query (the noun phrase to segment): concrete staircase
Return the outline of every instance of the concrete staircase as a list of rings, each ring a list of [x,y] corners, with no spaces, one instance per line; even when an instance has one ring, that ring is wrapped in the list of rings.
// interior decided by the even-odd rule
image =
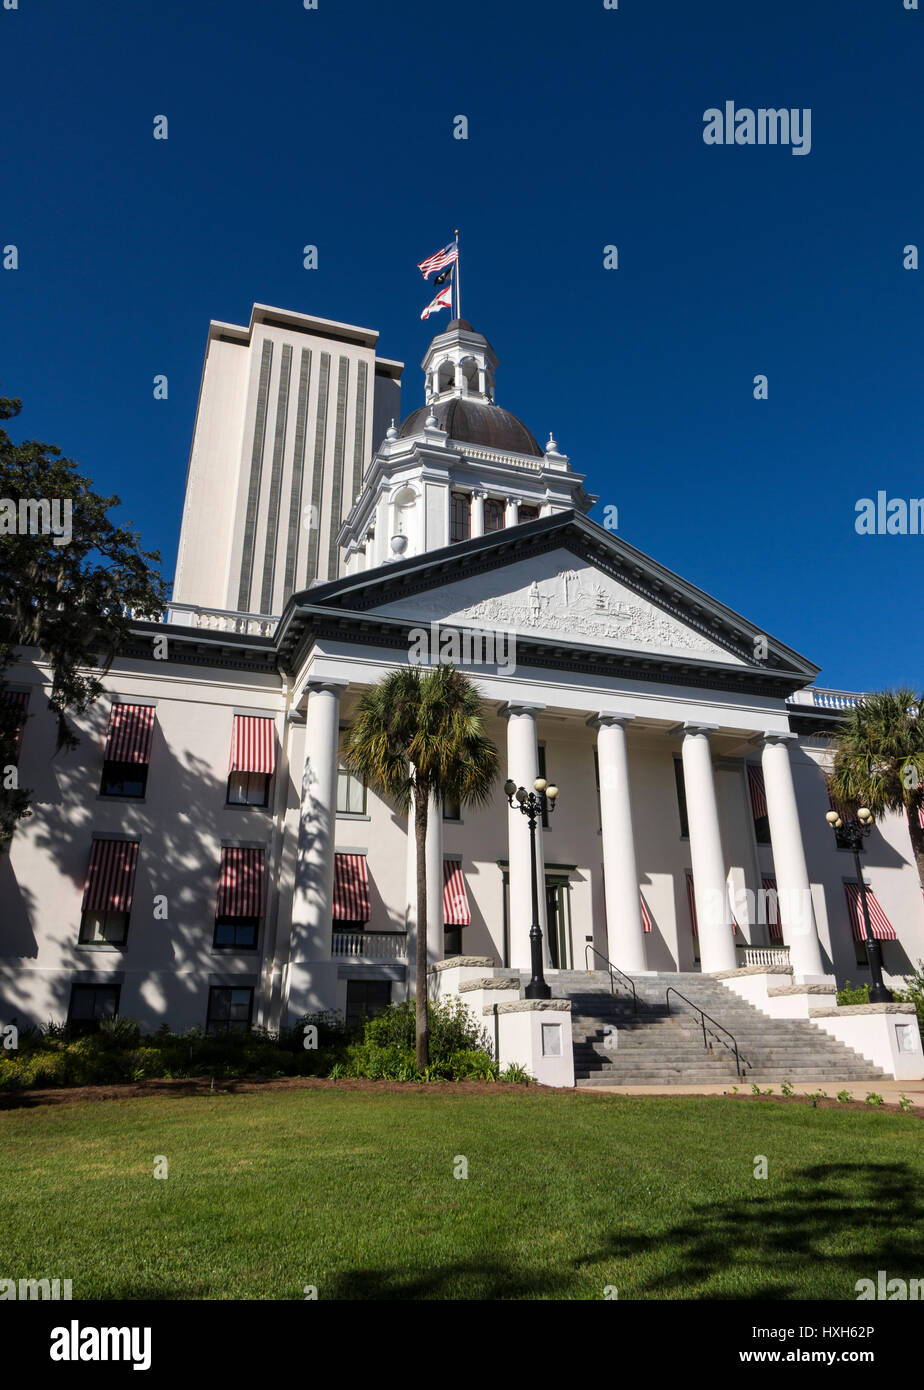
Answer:
[[[720,982],[698,973],[658,974],[633,977],[640,1003],[636,1015],[626,988],[613,995],[608,972],[549,971],[548,978],[554,996],[571,998],[575,1085],[676,1085],[706,1083],[749,1085],[753,1083],[778,1085],[785,1080],[827,1084],[880,1080],[885,1074],[863,1057],[805,1019],[774,1019],[752,1006]],[[742,1065],[743,1081],[737,1077],[732,1042],[706,1021],[708,1047],[704,1047],[701,1020],[686,1004],[671,994],[671,1013],[666,1009],[665,992],[671,985],[735,1036]],[[524,985],[530,976],[523,971]]]

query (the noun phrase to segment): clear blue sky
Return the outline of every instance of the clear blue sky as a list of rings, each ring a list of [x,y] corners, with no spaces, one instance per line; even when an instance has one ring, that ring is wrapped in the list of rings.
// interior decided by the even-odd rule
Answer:
[[[124,506],[171,576],[208,320],[247,321],[254,300],[379,328],[381,354],[406,361],[404,413],[422,403],[421,353],[440,319],[418,320],[428,294],[414,263],[463,229],[463,314],[491,339],[501,361],[496,395],[544,440],[550,428],[603,505],[617,504],[622,536],[822,665],[821,683],[853,689],[923,682],[920,605],[924,536],[857,536],[854,505],[861,496],[923,496],[921,344],[924,273],[902,269],[902,247],[924,243],[924,16],[895,0],[777,0],[763,7],[734,0],[620,0],[616,12],[597,1],[434,5],[415,0],[320,0],[317,12],[294,0],[19,1],[18,11],[0,9],[3,139],[0,243],[19,246],[20,270],[0,272],[0,386],[25,402],[13,434],[55,441]],[[787,147],[707,147],[702,112],[729,99],[739,107],[811,107],[812,153],[795,157]],[[319,246],[319,270],[301,268],[305,243]],[[619,246],[619,271],[602,269],[605,244]],[[169,401],[153,400],[155,374],[169,376]],[[469,140],[452,139],[454,115],[469,117]],[[768,375],[769,400],[753,400],[755,374]],[[157,114],[169,117],[169,140],[152,139]]]

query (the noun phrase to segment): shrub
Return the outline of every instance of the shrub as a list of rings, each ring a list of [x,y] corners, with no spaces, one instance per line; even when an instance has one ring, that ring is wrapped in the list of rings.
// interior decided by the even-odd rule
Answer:
[[[430,1032],[430,1065],[442,1065],[459,1052],[487,1051],[491,1048],[488,1034],[480,1027],[461,999],[453,996],[428,1004],[428,1016]],[[380,1016],[365,1020],[363,1032],[364,1041],[381,1046],[396,1046],[414,1050],[416,1046],[415,1002],[410,1000],[388,1007]]]
[[[111,1045],[121,1047],[130,1047],[136,1044],[140,1037],[140,1027],[136,1021],[120,1015],[116,1015],[110,1018],[100,1019],[98,1035]]]
[[[857,1005],[869,1003],[868,990],[868,984],[853,987],[848,979],[843,987],[836,992],[836,1004],[841,1005]]]

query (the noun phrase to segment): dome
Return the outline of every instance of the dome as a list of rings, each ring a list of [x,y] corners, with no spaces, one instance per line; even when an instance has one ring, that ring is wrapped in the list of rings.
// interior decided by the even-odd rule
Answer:
[[[476,397],[454,396],[419,408],[404,420],[398,430],[398,436],[402,438],[421,432],[428,415],[435,416],[439,427],[453,439],[465,443],[479,445],[503,451],[542,457],[544,453],[529,429],[512,413],[492,403]]]

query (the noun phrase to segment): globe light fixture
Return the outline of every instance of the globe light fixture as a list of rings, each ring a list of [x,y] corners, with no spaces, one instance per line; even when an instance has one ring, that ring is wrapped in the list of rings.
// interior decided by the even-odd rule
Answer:
[[[509,778],[504,785],[504,792],[511,809],[517,809],[528,818],[530,834],[532,921],[529,933],[531,961],[531,978],[525,989],[525,998],[530,999],[547,999],[551,997],[551,989],[544,977],[542,951],[542,936],[539,920],[536,838],[537,822],[541,824],[543,810],[547,807],[550,812],[555,810],[560,789],[554,785],[549,785],[545,778],[537,777],[533,784],[534,790],[530,793]]]
[[[870,971],[869,1002],[874,1003],[887,1003],[893,1001],[894,996],[884,983],[882,973],[881,942],[872,934],[865,884],[860,856],[864,841],[872,829],[874,818],[868,807],[858,807],[855,819],[844,820],[839,813],[832,810],[825,817],[834,832],[838,848],[853,851],[862,912],[865,942]]]

